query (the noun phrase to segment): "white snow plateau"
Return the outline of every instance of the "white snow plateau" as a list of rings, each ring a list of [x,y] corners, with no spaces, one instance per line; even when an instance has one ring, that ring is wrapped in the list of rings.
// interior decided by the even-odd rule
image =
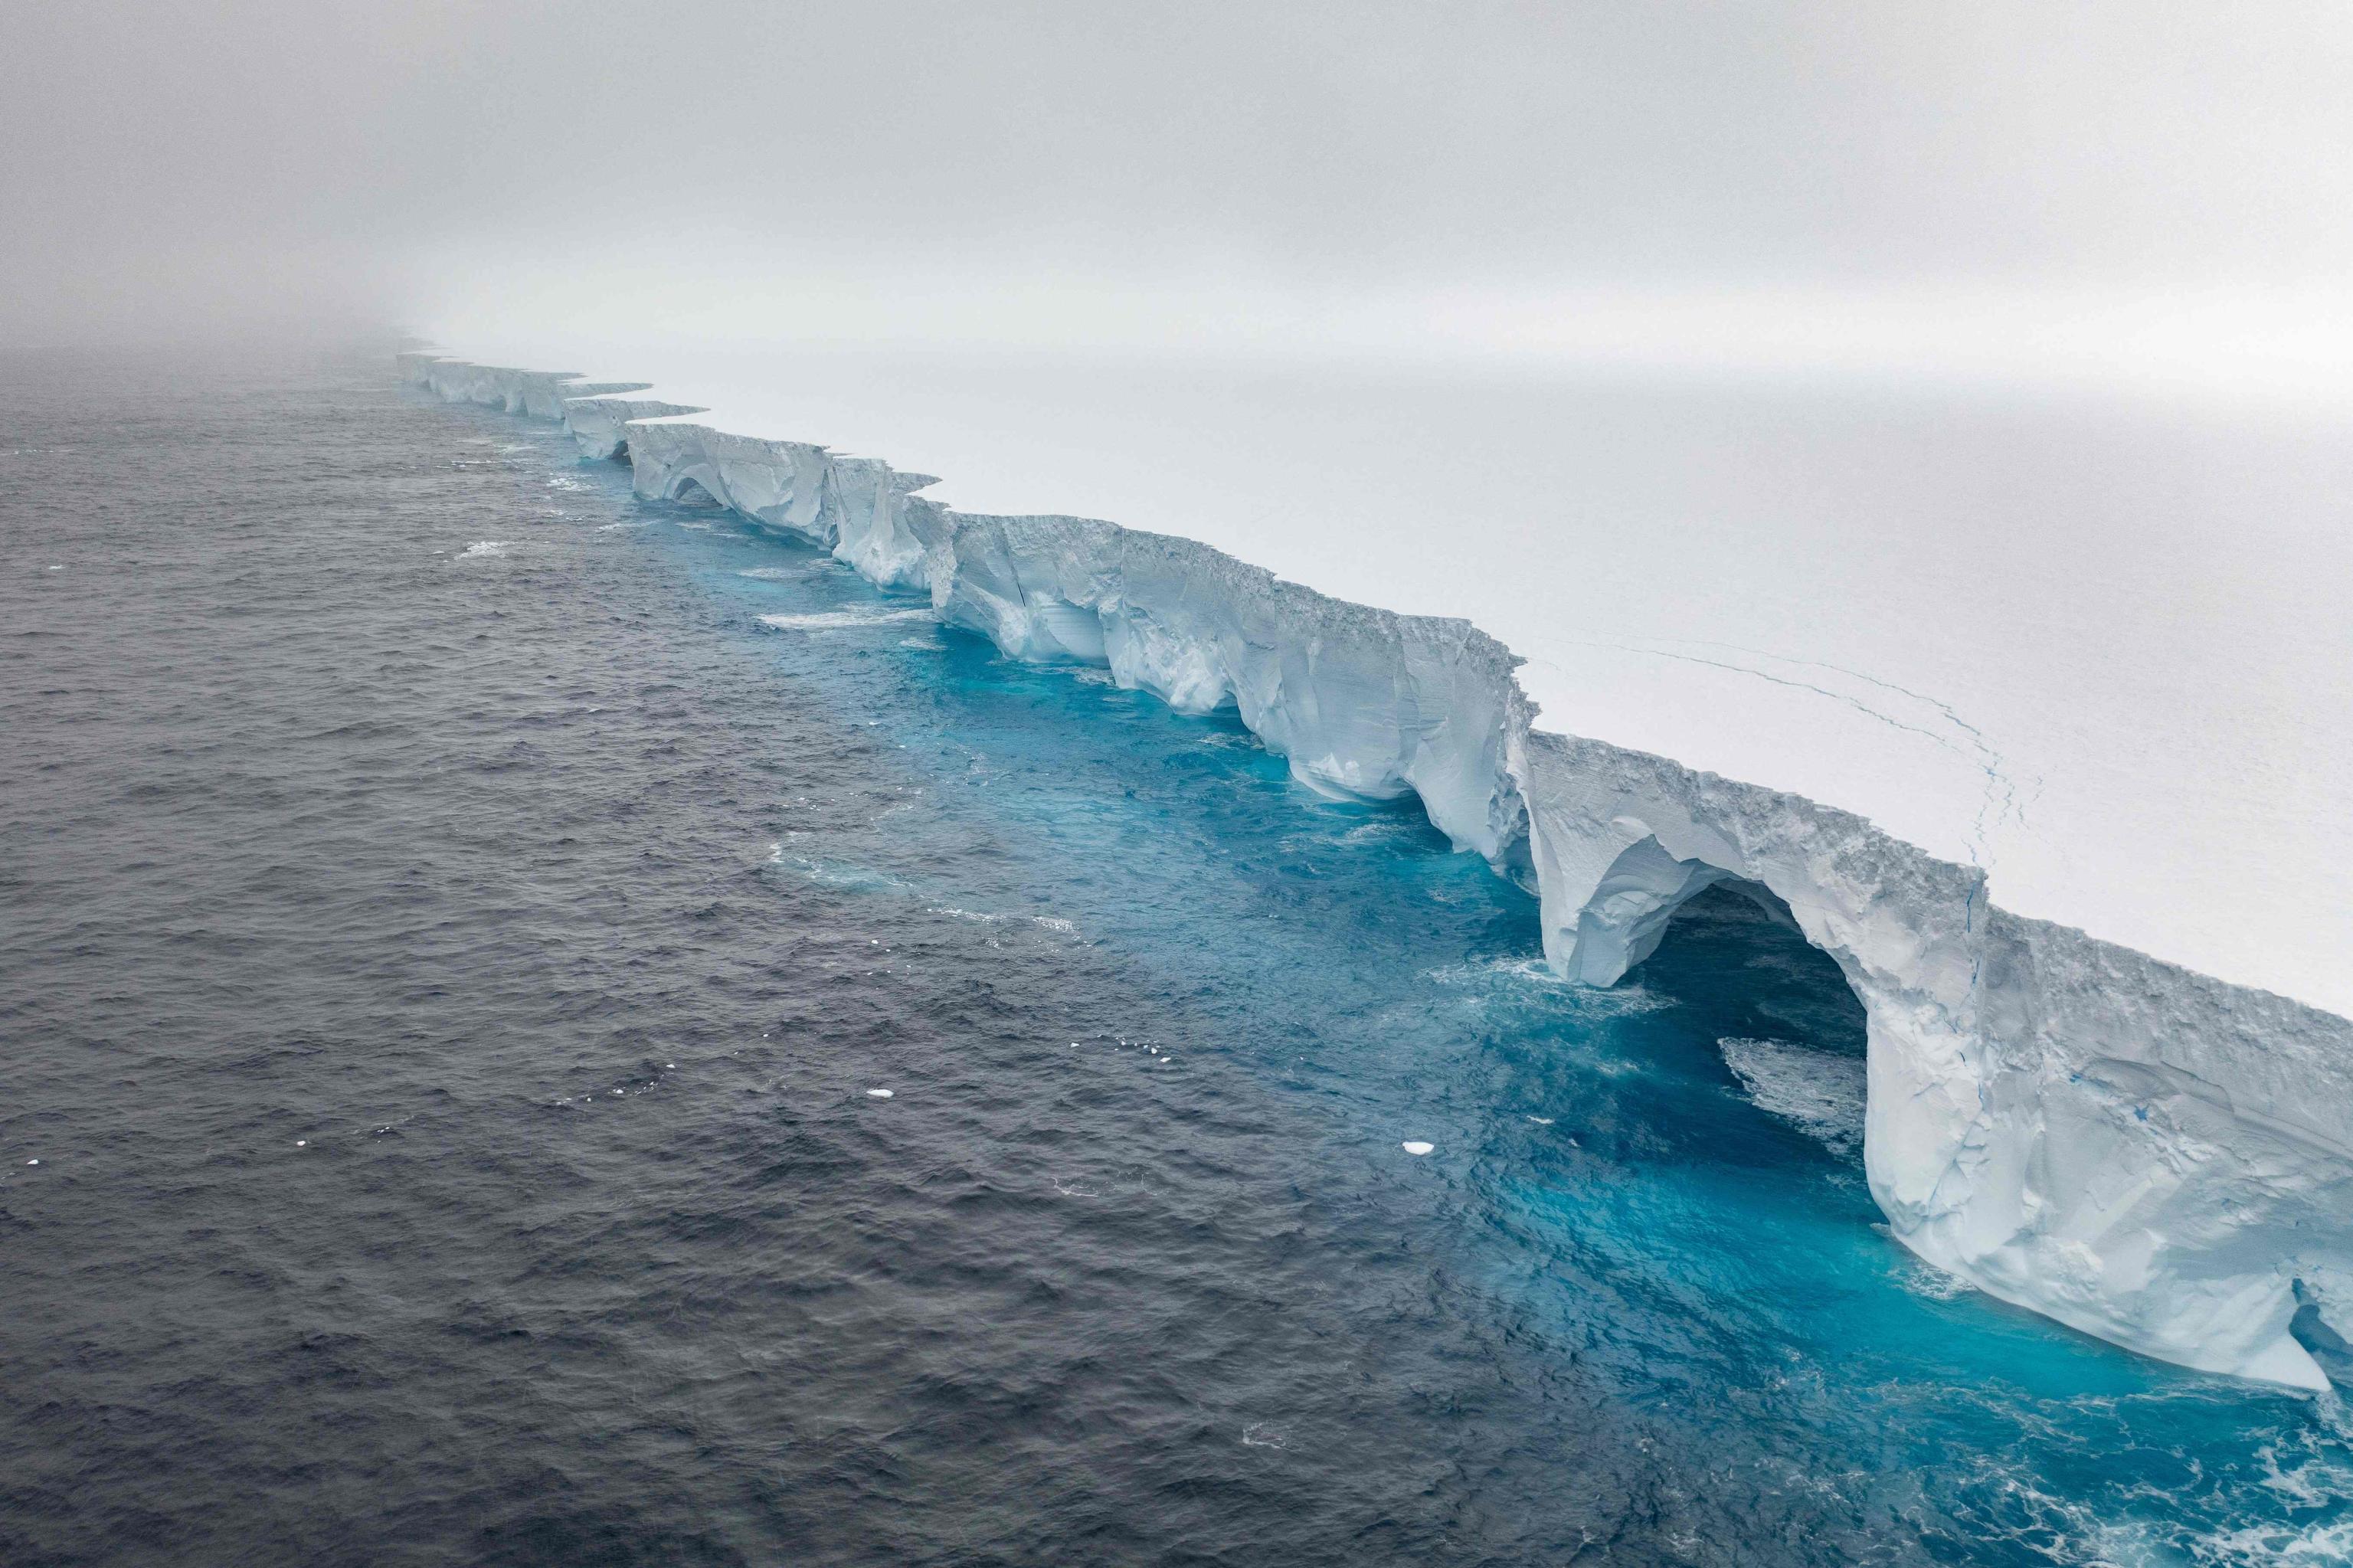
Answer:
[[[815,361],[643,366],[653,382],[600,381],[414,352],[400,357],[405,377],[444,397],[565,423],[585,458],[626,458],[641,496],[715,503],[818,547],[1017,658],[1088,662],[1188,714],[1229,706],[1313,789],[1366,798],[1417,797],[1435,826],[1540,895],[1545,955],[1564,976],[1609,986],[1652,951],[1682,903],[1724,882],[1779,906],[1841,970],[1868,1015],[1862,1160],[1872,1192],[1904,1245],[1980,1289],[2127,1348],[2190,1368],[2316,1390],[2328,1382],[2307,1343],[2353,1338],[2353,773],[2341,743],[2353,705],[2353,553],[2335,522],[2262,545],[2180,602],[2168,598],[2191,573],[2177,541],[2153,526],[2126,553],[2078,545],[2045,514],[2012,519],[1966,462],[1933,476],[1957,524],[1777,535],[1767,515],[1712,525],[1702,513],[1780,450],[1776,431],[1713,416],[1693,427],[1687,514],[1646,517],[1621,497],[1564,501],[1578,480],[1534,426],[1501,419],[1473,394],[1426,398],[1409,414],[1351,385],[1320,399],[1247,388],[1205,414],[1198,387],[1113,395],[1075,385],[1050,417],[943,371],[891,416]],[[2246,621],[2239,592],[2289,599],[2319,634],[2250,668],[2198,646],[2200,627]],[[2101,622],[2120,642],[2111,686],[2066,690],[2069,606],[2105,597],[2151,607]],[[2330,765],[2268,753],[2251,786],[2242,713],[2291,701]],[[1835,554],[1914,574],[1916,597],[1861,596],[1841,610]],[[1068,482],[1073,500],[1168,532],[1027,509],[1028,486]],[[905,459],[961,474],[951,507],[932,478],[865,455],[897,433]],[[1682,616],[1643,627],[1625,617],[1630,570]],[[1531,529],[1525,494],[1497,475],[1526,468],[1555,497]],[[1835,659],[1803,636],[1811,619],[1848,618]],[[1898,434],[1871,449],[1905,461]]]

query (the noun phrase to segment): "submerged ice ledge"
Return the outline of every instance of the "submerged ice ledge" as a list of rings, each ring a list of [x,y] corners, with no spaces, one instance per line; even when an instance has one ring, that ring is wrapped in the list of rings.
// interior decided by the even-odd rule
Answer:
[[[1984,873],[1935,857],[1847,811],[1537,725],[1508,650],[1465,621],[1396,614],[1333,599],[1193,541],[1073,517],[961,514],[919,493],[934,481],[809,444],[735,436],[682,419],[700,409],[631,395],[649,389],[408,354],[403,375],[442,396],[564,422],[585,457],[626,457],[641,496],[712,502],[824,548],[881,587],[928,594],[934,614],[1021,659],[1084,661],[1191,714],[1227,705],[1311,787],[1369,799],[1416,795],[1435,826],[1538,893],[1546,959],[1567,976],[1606,986],[1652,951],[1679,905],[1718,882],[1770,896],[1842,970],[1868,1014],[1865,1173],[1894,1233],[1915,1253],[1993,1295],[2133,1350],[2195,1368],[2317,1390],[2328,1382],[2312,1351],[2353,1338],[2353,1022],[2279,996],[2221,981],[1989,903]]]

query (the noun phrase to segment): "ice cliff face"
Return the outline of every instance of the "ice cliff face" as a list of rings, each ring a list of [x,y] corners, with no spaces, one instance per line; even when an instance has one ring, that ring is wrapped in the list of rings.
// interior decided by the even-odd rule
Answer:
[[[1679,905],[1727,881],[1788,912],[1807,938],[1838,962],[1868,1013],[1867,1177],[1894,1234],[1918,1255],[1991,1294],[2126,1347],[2193,1368],[2316,1389],[2327,1381],[2306,1344],[2353,1337],[2353,1022],[2275,996],[2230,985],[1989,904],[1983,874],[1931,856],[1850,813],[1609,745],[1538,728],[1506,649],[1464,621],[1402,616],[1329,599],[1194,542],[1072,517],[962,515],[918,493],[933,481],[807,444],[737,437],[669,418],[695,410],[538,374],[407,355],[404,374],[445,397],[565,420],[586,457],[627,454],[640,495],[720,504],[827,549],[881,587],[927,593],[937,616],[1022,659],[1084,662],[1192,714],[1227,705],[1313,789],[1374,799],[1416,795],[1436,826],[1540,894],[1546,955],[1566,975],[1610,985],[1653,949]]]

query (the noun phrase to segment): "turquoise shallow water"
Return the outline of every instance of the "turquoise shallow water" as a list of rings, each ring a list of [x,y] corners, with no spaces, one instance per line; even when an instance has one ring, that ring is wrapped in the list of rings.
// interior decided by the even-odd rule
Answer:
[[[366,365],[214,370],[125,363],[8,379],[6,535],[0,1079],[0,1557],[15,1562],[1413,1563],[2328,1563],[2353,1560],[2353,1429],[2341,1406],[2158,1367],[1947,1284],[1880,1230],[1852,1141],[1861,1016],[1831,966],[1749,904],[1711,895],[1620,989],[1580,991],[1542,971],[1532,903],[1402,808],[1335,805],[1301,788],[1230,718],[1185,719],[1090,671],[1015,665],[812,552],[714,513],[645,504],[547,428],[420,400]]]

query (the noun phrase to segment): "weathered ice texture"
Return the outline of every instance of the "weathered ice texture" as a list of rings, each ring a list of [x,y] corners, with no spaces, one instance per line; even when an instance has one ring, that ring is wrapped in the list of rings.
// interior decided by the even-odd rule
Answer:
[[[928,593],[936,615],[1023,659],[1091,662],[1189,713],[1229,705],[1312,789],[1372,799],[1413,795],[1452,842],[1536,888],[1549,962],[1579,981],[1611,985],[1654,949],[1678,906],[1708,886],[1727,883],[1780,913],[1839,964],[1868,1013],[1867,1175],[1894,1233],[1920,1255],[1990,1293],[2128,1348],[2195,1368],[2317,1389],[2327,1382],[2306,1342],[2353,1334],[2353,1022],[2268,993],[2233,986],[1989,904],[1984,873],[1933,857],[1853,814],[1600,742],[1540,729],[1504,646],[1463,621],[1395,614],[1332,599],[1194,542],[1073,517],[962,515],[919,494],[932,480],[807,444],[736,437],[674,418],[696,410],[569,387],[565,377],[405,355],[404,374],[443,396],[565,419],[588,457],[627,454],[640,495],[723,506],[825,548],[881,587]]]

